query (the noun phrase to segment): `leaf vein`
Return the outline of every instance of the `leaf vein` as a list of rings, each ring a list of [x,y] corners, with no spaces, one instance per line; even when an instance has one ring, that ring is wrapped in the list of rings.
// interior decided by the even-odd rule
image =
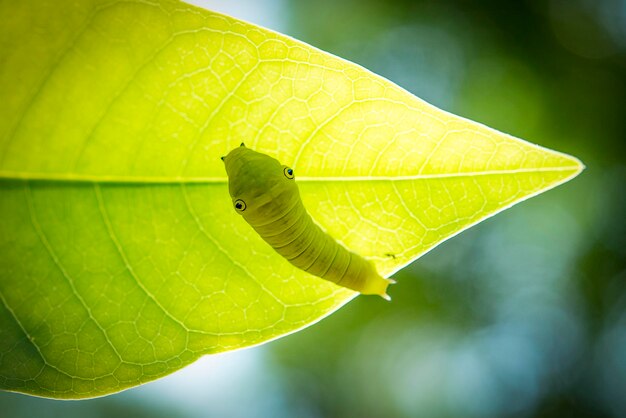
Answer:
[[[104,339],[112,349],[115,354],[122,363],[127,363],[122,357],[117,349],[110,339],[106,330],[96,319],[88,305],[77,290],[74,282],[60,261],[47,238],[37,217],[34,205],[34,199],[32,195],[32,189],[28,181],[25,185],[25,192],[31,221],[39,239],[56,266],[70,287],[72,292],[88,315],[90,319],[97,327],[104,337]]]
[[[115,233],[106,209],[100,186],[98,184],[94,184],[94,188],[98,204],[99,211],[101,215],[109,236],[115,247],[127,270],[138,286],[149,299],[169,318],[187,332],[185,334],[185,346],[188,346],[189,332],[197,333],[207,335],[215,336],[216,334],[201,330],[191,329],[185,324],[178,319],[161,304],[152,292],[149,291],[138,276],[127,257]]]

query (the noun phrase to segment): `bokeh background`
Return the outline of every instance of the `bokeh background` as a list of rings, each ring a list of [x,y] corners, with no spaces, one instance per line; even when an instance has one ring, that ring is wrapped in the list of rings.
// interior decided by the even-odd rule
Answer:
[[[444,243],[397,274],[398,284],[391,289],[393,304],[375,298],[359,297],[336,313],[308,329],[260,347],[205,358],[169,377],[119,394],[88,401],[56,401],[0,392],[0,417],[275,417],[626,417],[626,0],[456,0],[340,0],[237,0],[193,0],[199,4],[287,34],[362,65],[386,77],[434,105],[511,134],[580,157],[588,167],[578,179],[514,207]]]

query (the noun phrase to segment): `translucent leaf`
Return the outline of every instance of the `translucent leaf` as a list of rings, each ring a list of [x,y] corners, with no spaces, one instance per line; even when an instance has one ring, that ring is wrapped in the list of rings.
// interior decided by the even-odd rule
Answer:
[[[231,207],[223,165],[219,158],[242,141],[254,149],[269,154],[295,168],[303,199],[315,221],[347,247],[374,261],[382,274],[389,275],[448,238],[507,207],[571,179],[583,169],[576,158],[538,147],[435,108],[362,68],[280,34],[175,1],[27,1],[0,1],[0,33],[0,252],[0,388],[54,398],[87,398],[115,392],[169,374],[204,355],[259,344],[312,324],[349,301],[356,294],[295,269],[266,245]],[[390,293],[402,292],[401,282]]]

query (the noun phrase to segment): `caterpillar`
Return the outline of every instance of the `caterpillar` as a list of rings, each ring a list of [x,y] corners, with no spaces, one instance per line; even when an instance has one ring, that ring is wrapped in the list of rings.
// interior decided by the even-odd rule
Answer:
[[[396,282],[379,275],[372,263],[361,256],[348,250],[315,224],[305,208],[301,200],[293,169],[282,164],[276,159],[248,148],[242,143],[240,147],[235,148],[222,158],[228,177],[229,192],[234,208],[259,235],[282,256],[293,265],[312,274],[363,294],[379,295],[387,300],[391,300],[386,292],[388,285]]]

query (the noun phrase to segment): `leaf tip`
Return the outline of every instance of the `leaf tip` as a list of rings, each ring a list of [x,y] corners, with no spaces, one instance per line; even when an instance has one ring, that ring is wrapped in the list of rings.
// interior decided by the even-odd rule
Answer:
[[[571,179],[575,178],[576,177],[580,174],[587,168],[585,164],[579,159],[576,157],[569,155],[568,156],[570,160],[573,164],[572,169],[574,169],[574,172],[570,178]]]

